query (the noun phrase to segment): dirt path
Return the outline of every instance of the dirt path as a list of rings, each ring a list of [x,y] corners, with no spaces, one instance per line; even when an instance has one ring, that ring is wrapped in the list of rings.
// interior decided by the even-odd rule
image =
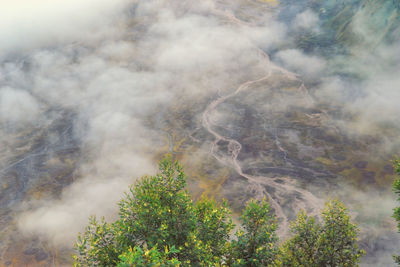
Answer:
[[[214,124],[211,119],[212,112],[222,103],[228,99],[234,97],[239,93],[246,90],[252,85],[266,80],[270,78],[273,71],[277,71],[284,75],[289,79],[297,79],[297,75],[275,65],[271,62],[268,55],[258,47],[254,47],[259,51],[260,56],[266,62],[269,67],[268,73],[264,76],[258,79],[247,81],[243,83],[233,92],[224,96],[220,96],[214,100],[207,106],[202,115],[202,125],[209,133],[213,135],[215,139],[212,144],[210,152],[213,157],[221,163],[231,167],[241,176],[246,178],[256,193],[254,197],[260,200],[266,196],[269,200],[276,214],[280,221],[278,232],[278,236],[284,236],[288,233],[289,225],[288,217],[285,213],[281,203],[285,203],[288,196],[292,196],[294,200],[290,205],[293,210],[297,212],[303,209],[310,211],[309,215],[318,216],[319,211],[323,204],[322,200],[318,198],[308,191],[297,187],[295,180],[289,177],[280,177],[278,183],[275,178],[263,176],[255,176],[244,173],[240,164],[237,158],[243,146],[236,140],[223,136],[213,129]],[[228,152],[224,154],[218,151],[218,142],[223,141],[228,143]],[[235,24],[243,24],[242,22],[231,14],[226,14],[225,18],[230,20]],[[265,190],[266,186],[276,189],[272,195]],[[225,13],[218,10],[217,14],[221,16]],[[278,149],[283,149],[279,143]],[[243,23],[247,26],[247,23]]]

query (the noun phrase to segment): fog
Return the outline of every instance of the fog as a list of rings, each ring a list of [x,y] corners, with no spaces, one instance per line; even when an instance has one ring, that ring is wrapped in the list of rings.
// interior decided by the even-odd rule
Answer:
[[[202,14],[212,8],[212,4],[206,2],[201,5],[190,3],[191,11],[183,14],[181,9],[158,1],[149,1],[145,3],[129,3],[123,11],[120,3],[112,4],[104,0],[96,10],[90,9],[94,2],[83,3],[73,2],[60,6],[55,3],[45,2],[34,10],[42,21],[25,32],[30,41],[19,48],[7,43],[15,54],[21,52],[23,57],[17,56],[5,65],[16,69],[12,75],[7,75],[4,83],[9,86],[1,89],[2,103],[6,103],[1,117],[16,124],[28,121],[37,124],[46,119],[50,108],[70,110],[77,114],[77,119],[74,123],[74,134],[82,143],[82,157],[80,166],[76,171],[77,180],[62,191],[61,197],[53,200],[36,200],[24,203],[26,211],[19,218],[19,227],[25,234],[36,234],[60,247],[71,247],[76,235],[88,223],[88,216],[94,214],[111,218],[116,214],[117,202],[136,178],[155,171],[154,155],[160,147],[165,145],[162,132],[158,132],[158,125],[149,125],[149,119],[166,108],[179,105],[185,101],[197,101],[223,90],[228,90],[249,75],[258,75],[260,63],[255,48],[255,43],[262,43],[265,48],[277,42],[276,36],[282,36],[281,30],[283,26],[277,23],[273,27],[237,28]],[[76,10],[78,19],[74,28],[67,21]],[[128,9],[135,5],[135,13],[140,18],[133,22]],[[14,31],[10,31],[10,40],[20,40],[20,36]],[[23,104],[15,113],[10,107]],[[16,104],[12,94],[20,94]],[[54,30],[59,36],[48,38]],[[12,23],[24,24],[16,18]],[[18,85],[21,89],[9,89]],[[29,65],[23,72],[24,64]],[[99,21],[99,8],[102,15]],[[121,16],[115,15],[118,9]],[[39,38],[44,31],[46,36]],[[58,31],[67,30],[65,34]]]
[[[317,51],[305,51],[291,45],[294,36],[304,31],[310,31],[317,34],[325,30],[317,12],[306,8],[287,21],[278,18],[272,4],[257,2],[247,5],[240,0],[224,3],[209,0],[203,1],[69,0],[23,0],[11,1],[1,0],[0,19],[0,126],[1,141],[8,151],[17,155],[13,134],[33,128],[42,129],[51,121],[69,116],[74,118],[71,123],[73,137],[79,145],[79,155],[71,183],[64,187],[58,196],[48,195],[42,198],[22,197],[8,206],[16,211],[17,232],[29,237],[38,236],[56,248],[71,248],[78,232],[83,231],[90,215],[104,216],[111,221],[117,214],[117,203],[135,179],[145,174],[155,174],[160,153],[166,153],[165,125],[170,111],[192,107],[189,121],[194,125],[201,127],[201,115],[207,103],[218,96],[231,93],[246,81],[259,79],[269,72],[281,72],[294,73],[298,82],[313,100],[280,99],[275,103],[262,105],[266,112],[272,112],[294,106],[320,107],[327,104],[339,108],[346,115],[329,118],[329,123],[350,137],[370,135],[380,137],[382,141],[370,148],[379,152],[379,159],[393,153],[398,146],[400,82],[398,74],[400,58],[400,38],[370,46],[377,34],[367,28],[363,14],[358,15],[351,26],[363,42],[352,45],[351,52],[345,56],[338,54],[328,57]],[[367,214],[382,211],[381,218],[390,216],[394,201],[388,190],[364,190],[342,183],[348,194],[340,194],[343,190],[336,188],[332,195],[342,197],[357,219]],[[215,121],[225,122],[231,114],[223,111],[212,114]],[[378,232],[394,229],[393,222],[373,227]],[[377,247],[377,257],[387,264],[388,253]],[[199,144],[198,154],[208,154],[210,143]],[[0,180],[10,163],[3,159]],[[46,149],[49,161],[55,151]],[[182,128],[188,133],[193,131],[192,127]],[[49,144],[56,137],[47,136]],[[310,85],[306,90],[303,81]],[[358,77],[353,80],[348,73]],[[382,125],[387,128],[381,133]]]

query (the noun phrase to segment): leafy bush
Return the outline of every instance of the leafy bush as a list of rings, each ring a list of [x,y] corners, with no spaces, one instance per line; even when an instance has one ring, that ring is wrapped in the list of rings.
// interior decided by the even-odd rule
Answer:
[[[294,235],[282,245],[281,252],[281,264],[284,266],[308,266],[312,267],[327,266],[357,266],[362,256],[365,252],[358,248],[357,236],[358,230],[356,225],[350,222],[350,218],[344,205],[337,200],[333,200],[326,203],[325,208],[322,212],[323,224],[318,223],[315,218],[309,217],[303,212],[299,213],[296,221],[291,224],[291,230]]]
[[[393,186],[394,192],[397,194],[398,198],[397,200],[400,201],[400,178],[399,178],[394,182]],[[398,223],[398,230],[400,233],[400,207],[396,207],[394,210],[394,212],[393,216]],[[399,159],[398,159],[394,161],[394,168],[395,172],[399,177],[400,175],[400,163]],[[393,256],[395,261],[399,266],[400,264],[400,256],[398,255],[394,255],[396,256]]]
[[[338,201],[329,201],[322,213],[324,224],[320,224],[313,218],[309,217],[302,211],[292,226],[293,236],[279,248],[277,244],[278,239],[276,233],[277,221],[266,199],[260,201],[250,200],[240,218],[241,225],[234,236],[230,235],[234,227],[227,202],[217,203],[213,200],[203,198],[193,204],[189,193],[185,190],[186,178],[181,166],[177,162],[173,163],[170,159],[163,159],[159,165],[159,173],[154,176],[146,176],[137,181],[119,203],[119,219],[111,223],[91,217],[85,232],[79,235],[75,245],[74,266],[117,266],[121,267],[134,266],[357,266],[363,251],[358,249],[357,240],[357,227],[351,223],[345,207]]]

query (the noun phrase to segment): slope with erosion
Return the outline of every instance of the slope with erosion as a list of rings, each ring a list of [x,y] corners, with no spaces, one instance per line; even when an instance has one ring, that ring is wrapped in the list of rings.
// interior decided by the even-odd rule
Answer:
[[[270,197],[281,224],[280,234],[285,237],[288,221],[294,218],[296,212],[303,209],[315,214],[317,209],[327,196],[344,198],[363,230],[363,244],[372,262],[376,251],[391,250],[383,244],[396,244],[395,225],[388,222],[387,214],[371,214],[358,203],[359,199],[352,198],[353,187],[363,192],[376,191],[380,194],[389,194],[388,189],[392,179],[393,171],[389,162],[391,155],[370,153],[374,147],[380,147],[382,140],[379,135],[350,135],[335,124],[336,117],[345,116],[337,106],[318,103],[308,90],[302,79],[274,65],[263,51],[254,46],[254,53],[258,55],[260,65],[240,66],[243,70],[232,68],[231,81],[224,83],[227,88],[219,88],[218,92],[193,99],[189,98],[175,99],[175,105],[153,110],[145,119],[148,128],[164,136],[164,146],[157,147],[154,162],[169,153],[182,162],[189,177],[189,187],[196,199],[203,194],[219,199],[226,197],[236,213],[243,208],[247,200],[253,197]],[[7,150],[1,151],[4,182],[1,189],[2,219],[2,265],[36,263],[54,265],[57,261],[67,263],[70,251],[57,251],[50,243],[37,238],[25,238],[15,229],[15,217],[21,202],[35,198],[44,201],[54,195],[59,195],[63,188],[72,182],[82,159],[79,141],[73,139],[73,113],[69,111],[53,120],[49,125],[15,134],[15,143],[3,145],[18,152],[12,154],[14,158],[8,158]],[[281,1],[279,5],[274,1],[236,1],[234,5],[225,1],[218,1],[210,16],[216,16],[219,22],[234,27],[240,25],[255,26],[264,12],[298,4],[319,11],[325,27],[335,29],[327,35],[313,39],[308,35],[302,35],[297,45],[309,50],[344,51],[350,51],[353,45],[364,40],[350,38],[348,23],[356,23],[357,14],[382,14],[371,10],[391,10],[379,1],[365,1],[365,7],[359,8],[360,2],[316,1]],[[380,39],[390,39],[395,30],[396,11],[392,11],[388,24],[377,24],[383,35]],[[146,18],[133,26],[138,29],[132,39],[139,38],[151,18]],[[192,79],[207,86],[207,77],[194,73]],[[138,55],[138,65],[147,60]]]

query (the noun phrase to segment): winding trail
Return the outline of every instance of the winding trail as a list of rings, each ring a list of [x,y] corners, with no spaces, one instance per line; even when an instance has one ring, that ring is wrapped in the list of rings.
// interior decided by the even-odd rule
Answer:
[[[213,157],[221,163],[232,167],[241,176],[248,180],[252,188],[256,193],[254,197],[261,200],[264,196],[268,197],[277,217],[281,220],[278,235],[285,236],[289,227],[288,217],[285,213],[281,205],[286,202],[286,196],[292,196],[296,199],[291,204],[294,211],[310,209],[310,215],[317,216],[322,205],[322,201],[316,197],[309,191],[296,187],[295,180],[288,177],[280,177],[279,180],[284,182],[277,182],[275,178],[263,176],[255,176],[244,173],[237,158],[241,150],[242,146],[238,141],[221,135],[213,129],[214,124],[211,119],[211,113],[222,103],[228,99],[235,96],[240,92],[246,89],[251,85],[268,79],[272,73],[269,73],[265,76],[255,80],[248,81],[240,85],[233,93],[219,97],[211,102],[202,114],[202,125],[209,133],[213,135],[215,139],[212,144],[210,152]],[[218,142],[223,141],[228,142],[228,152],[225,156],[218,152]],[[274,188],[277,191],[272,195],[266,191],[265,186]]]
[[[211,118],[211,113],[222,103],[228,99],[234,97],[239,93],[247,89],[252,85],[266,80],[270,78],[273,70],[281,73],[290,80],[298,79],[297,75],[273,64],[266,53],[258,47],[255,47],[264,61],[265,60],[268,65],[269,72],[264,76],[254,80],[250,80],[243,83],[233,92],[224,96],[220,95],[208,105],[202,115],[202,126],[215,138],[212,144],[210,152],[212,156],[222,164],[231,167],[241,176],[247,179],[250,185],[251,190],[255,193],[255,198],[260,200],[266,196],[268,197],[272,207],[280,221],[278,231],[278,235],[282,237],[287,235],[289,228],[289,222],[288,217],[285,213],[283,205],[287,205],[288,197],[295,198],[289,204],[294,211],[307,210],[311,216],[319,216],[319,211],[323,205],[323,201],[315,196],[310,192],[297,186],[295,180],[289,177],[285,177],[273,178],[265,176],[257,176],[248,174],[244,172],[237,158],[241,150],[242,146],[237,140],[223,136],[213,129],[214,124]],[[224,11],[218,11],[217,14],[222,15],[234,23],[249,26],[249,24],[242,22],[233,15],[229,13],[224,15]],[[224,141],[228,143],[228,149],[227,153],[220,153],[218,146],[219,141]],[[276,146],[280,151],[284,151],[279,142],[276,142]],[[267,192],[266,187],[270,187],[276,190],[272,193]]]

